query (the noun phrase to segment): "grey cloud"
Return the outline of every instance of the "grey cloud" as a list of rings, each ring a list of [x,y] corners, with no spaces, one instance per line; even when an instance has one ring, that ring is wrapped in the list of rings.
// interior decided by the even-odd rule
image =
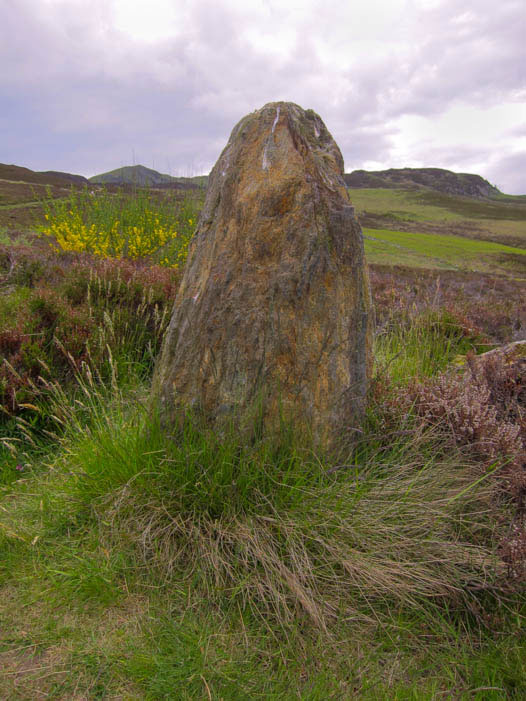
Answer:
[[[428,159],[438,167],[452,167],[460,171],[471,168],[474,162],[489,162],[493,150],[489,147],[484,147],[459,144],[450,144],[445,147],[437,146],[427,147],[420,152],[416,154],[417,158],[424,162]]]
[[[513,194],[526,194],[526,151],[514,153],[496,159],[488,166],[488,178],[492,183],[497,185],[501,191]]]
[[[497,4],[483,0],[459,4],[457,0],[447,0],[434,9],[420,14],[420,36],[414,27],[413,49],[408,62],[397,70],[396,65],[384,88],[387,98],[384,102],[386,113],[393,116],[409,113],[429,115],[444,111],[452,102],[460,100],[485,106],[513,96],[518,91],[525,88],[526,80],[526,52],[524,38],[526,34],[526,15],[522,1],[504,0]]]
[[[113,28],[110,7],[107,1],[44,3],[34,0],[0,1],[0,62],[3,68],[0,78],[0,159],[39,169],[61,169],[91,174],[131,162],[133,150],[137,160],[164,170],[207,170],[215,161],[236,121],[246,113],[273,99],[290,99],[319,112],[340,145],[348,169],[361,167],[366,160],[390,163],[398,116],[409,113],[432,117],[461,99],[484,106],[516,96],[524,86],[522,3],[514,0],[466,2],[461,9],[457,0],[444,0],[435,10],[417,11],[409,0],[392,28],[384,26],[373,51],[368,49],[372,28],[362,35],[350,8],[339,0],[329,0],[314,6],[311,15],[271,7],[259,17],[262,32],[270,33],[283,22],[294,23],[296,41],[283,53],[252,45],[246,31],[258,26],[249,6],[237,11],[234,4],[199,0],[185,4],[186,12],[181,30],[175,37],[151,44],[134,41]],[[448,163],[456,148],[445,146],[422,155]],[[490,160],[486,145],[463,155],[465,163]],[[329,62],[323,52],[339,46],[341,61]],[[466,7],[473,15],[462,20]]]

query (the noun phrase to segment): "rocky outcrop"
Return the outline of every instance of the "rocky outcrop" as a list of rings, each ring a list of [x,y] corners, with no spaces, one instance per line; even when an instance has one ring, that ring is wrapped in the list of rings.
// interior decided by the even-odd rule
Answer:
[[[339,149],[318,114],[287,102],[271,103],[242,119],[235,127],[209,178],[208,190],[154,378],[153,396],[160,400],[162,416],[168,423],[175,420],[182,405],[199,408],[214,420],[246,413],[256,403],[260,403],[265,425],[270,428],[283,418],[293,421],[298,429],[310,431],[318,445],[329,446],[360,417],[363,408],[371,357],[372,327],[371,300],[361,231],[343,181],[343,160]]]
[[[417,189],[426,188],[449,195],[481,199],[494,198],[500,194],[498,189],[480,176],[475,174],[456,173],[448,170],[437,168],[402,168],[379,171],[356,170],[344,176],[347,186],[353,188],[388,188]]]

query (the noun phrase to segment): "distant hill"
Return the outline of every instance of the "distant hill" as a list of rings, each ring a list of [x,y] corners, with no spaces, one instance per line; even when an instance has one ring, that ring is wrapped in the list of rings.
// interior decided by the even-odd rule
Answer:
[[[104,173],[90,177],[89,179],[91,183],[108,185],[113,184],[119,185],[120,184],[146,186],[153,186],[171,183],[173,179],[170,175],[160,173],[154,170],[141,165],[134,166],[126,166]]]
[[[133,166],[125,166],[108,172],[93,176],[89,179],[91,183],[105,185],[135,185],[143,187],[171,187],[190,188],[201,187],[206,184],[207,176],[198,176],[193,178],[175,177],[167,174],[163,174],[142,165],[137,165]]]
[[[66,173],[55,171],[42,171],[37,174],[40,175],[54,179],[68,182],[79,185],[85,185],[89,184],[88,179],[83,176],[79,175]]]
[[[0,179],[5,180],[37,184],[62,185],[62,186],[74,184],[81,185],[88,185],[89,182],[84,176],[55,171],[36,172],[27,168],[14,165],[0,164]]]
[[[343,176],[347,186],[353,188],[392,188],[419,190],[429,189],[450,195],[480,199],[490,199],[503,196],[499,190],[479,175],[460,173],[438,168],[404,168],[376,171],[356,170]],[[106,185],[136,185],[146,187],[193,189],[206,187],[208,176],[184,177],[174,177],[140,165],[122,167],[90,178],[90,183]]]
[[[382,171],[374,171],[356,170],[344,176],[347,186],[353,188],[390,188],[413,189],[429,188],[447,194],[481,199],[492,198],[501,195],[500,191],[479,175],[453,172],[448,170],[437,168],[404,168],[400,169],[390,169]]]
[[[343,176],[347,186],[353,188],[393,188],[414,190],[429,189],[450,195],[480,199],[491,199],[504,197],[500,191],[479,175],[453,172],[445,169],[435,168],[402,168],[379,171],[356,170]],[[78,175],[56,171],[33,171],[27,168],[14,165],[0,164],[0,180],[61,186],[98,184],[103,185],[135,185],[145,187],[188,189],[202,188],[206,187],[208,176],[178,177],[160,173],[142,165],[126,166],[88,178]]]

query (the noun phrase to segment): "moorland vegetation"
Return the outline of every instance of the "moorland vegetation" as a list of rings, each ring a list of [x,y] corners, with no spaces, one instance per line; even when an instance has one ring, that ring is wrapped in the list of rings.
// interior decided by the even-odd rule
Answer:
[[[322,455],[298,440],[287,425],[272,440],[255,425],[249,440],[232,429],[219,437],[198,417],[187,415],[173,432],[162,431],[148,404],[149,382],[180,279],[189,240],[201,204],[200,195],[139,191],[52,191],[38,201],[31,226],[3,229],[0,246],[0,690],[1,698],[258,699],[480,699],[525,698],[526,682],[524,494],[525,393],[523,364],[495,356],[490,365],[478,365],[476,355],[525,336],[524,221],[514,215],[483,219],[457,210],[416,200],[414,193],[395,190],[377,192],[360,189],[351,198],[368,223],[365,233],[376,312],[375,365],[366,420],[338,455]],[[502,232],[514,238],[514,250],[498,239]]]

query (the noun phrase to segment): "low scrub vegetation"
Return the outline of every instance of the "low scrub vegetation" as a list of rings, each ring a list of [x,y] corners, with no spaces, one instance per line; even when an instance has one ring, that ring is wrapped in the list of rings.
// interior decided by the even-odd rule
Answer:
[[[47,224],[42,230],[45,235],[54,239],[56,250],[88,252],[103,258],[148,259],[159,264],[176,268],[185,262],[189,241],[196,225],[196,202],[189,198],[180,200],[160,194],[154,195],[148,190],[135,189],[132,194],[123,190],[94,192],[86,188],[82,190],[72,190],[68,199],[47,199],[45,217]]]
[[[524,336],[521,281],[472,274],[372,267],[371,275],[377,315],[376,364],[365,422],[336,455],[321,455],[284,425],[279,435],[264,436],[255,425],[250,441],[232,426],[219,436],[199,417],[189,413],[172,429],[163,428],[147,396],[152,370],[180,278],[180,270],[161,265],[157,253],[136,259],[94,251],[51,250],[45,238],[27,244],[5,243],[0,249],[0,396],[3,409],[0,421],[0,690],[1,698],[260,699],[436,699],[521,699],[526,693],[524,482],[524,366],[495,356],[481,365],[477,354]]]
[[[4,419],[10,415],[29,412],[40,417],[38,423],[49,413],[41,404],[47,393],[47,382],[59,382],[71,390],[75,384],[74,375],[85,365],[89,365],[94,376],[104,383],[116,371],[122,382],[131,377],[146,377],[151,369],[166,326],[178,278],[174,272],[159,266],[146,266],[126,260],[99,260],[80,255],[57,256],[29,247],[0,247],[0,270],[3,293],[0,299],[0,350],[3,360],[0,370],[0,405],[4,410]]]

